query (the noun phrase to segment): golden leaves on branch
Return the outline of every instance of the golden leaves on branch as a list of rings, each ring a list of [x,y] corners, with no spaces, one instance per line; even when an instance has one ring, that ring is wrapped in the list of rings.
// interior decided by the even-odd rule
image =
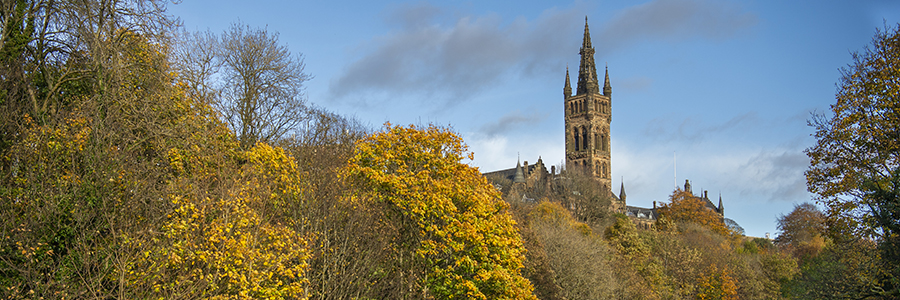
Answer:
[[[430,125],[422,128],[412,125],[408,127],[392,126],[388,122],[383,130],[358,143],[356,154],[350,161],[343,175],[355,183],[358,189],[375,201],[388,204],[398,213],[387,222],[394,222],[412,243],[395,245],[402,252],[409,251],[413,253],[418,265],[426,270],[425,278],[419,278],[428,294],[438,298],[461,299],[533,299],[531,284],[519,274],[524,256],[524,248],[514,222],[499,194],[476,169],[461,162],[465,158],[471,159],[474,155],[468,151],[461,138],[449,130]]]

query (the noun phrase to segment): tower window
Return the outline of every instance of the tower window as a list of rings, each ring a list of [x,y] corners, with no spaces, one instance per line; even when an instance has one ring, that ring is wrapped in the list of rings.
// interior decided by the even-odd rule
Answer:
[[[574,141],[574,149],[575,151],[579,151],[580,141],[579,137],[580,139],[579,131],[577,127],[574,127],[573,129]]]

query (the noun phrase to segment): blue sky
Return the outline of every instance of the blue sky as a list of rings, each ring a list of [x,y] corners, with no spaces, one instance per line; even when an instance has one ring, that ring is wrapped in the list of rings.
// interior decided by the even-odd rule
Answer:
[[[577,69],[585,15],[589,23],[598,66],[608,65],[613,94],[611,136],[613,185],[616,191],[624,180],[629,205],[651,207],[653,201],[666,201],[676,183],[675,157],[679,185],[689,178],[695,190],[708,190],[711,198],[723,197],[726,215],[744,227],[750,236],[776,235],[776,217],[790,212],[795,204],[813,199],[806,190],[804,173],[810,162],[802,151],[815,143],[806,121],[812,113],[828,113],[842,68],[851,62],[851,54],[869,43],[876,28],[900,23],[900,1],[724,1],[702,0],[610,1],[434,1],[430,2],[378,1],[211,1],[193,0],[168,7],[171,13],[181,18],[186,29],[222,32],[234,21],[280,33],[280,41],[305,58],[306,70],[315,78],[307,83],[308,101],[377,127],[389,120],[392,124],[431,123],[450,126],[462,136],[476,156],[471,164],[485,171],[515,167],[517,155],[531,163],[540,156],[547,165],[563,163],[563,86],[566,66]]]

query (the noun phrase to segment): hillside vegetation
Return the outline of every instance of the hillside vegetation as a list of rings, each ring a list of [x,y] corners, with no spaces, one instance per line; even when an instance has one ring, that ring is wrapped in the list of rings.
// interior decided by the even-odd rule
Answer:
[[[277,34],[238,23],[224,33],[176,33],[177,24],[165,11],[165,1],[65,1],[21,0],[0,3],[0,297],[7,299],[753,299],[898,298],[897,227],[898,171],[848,187],[863,199],[848,207],[838,198],[827,198],[825,212],[806,204],[778,220],[781,235],[774,241],[743,236],[737,227],[698,205],[698,197],[676,189],[652,228],[639,229],[629,217],[611,212],[612,198],[591,179],[573,171],[551,185],[525,191],[538,200],[529,204],[507,194],[509,182],[491,181],[467,163],[474,155],[451,129],[430,125],[385,125],[377,130],[307,103],[304,91],[303,59],[278,43]],[[809,171],[813,189],[824,188],[823,198],[841,194],[830,182],[843,170],[830,170],[839,155],[815,148],[810,150],[819,169]],[[898,98],[893,94],[878,98],[882,110],[895,121]],[[896,55],[899,37],[896,30],[876,36]],[[822,137],[830,130],[824,119],[818,128]],[[892,124],[878,138],[896,133]],[[885,77],[896,83],[896,68]],[[848,83],[859,77],[848,71]]]

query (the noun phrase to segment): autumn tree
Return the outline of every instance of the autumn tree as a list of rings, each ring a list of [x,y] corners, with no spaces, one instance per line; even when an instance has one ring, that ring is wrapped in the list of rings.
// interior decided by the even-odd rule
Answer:
[[[546,255],[554,276],[554,282],[558,285],[560,290],[559,294],[565,299],[597,299],[614,298],[614,291],[621,289],[614,276],[614,269],[609,262],[612,257],[612,252],[608,245],[602,242],[602,236],[594,233],[590,226],[575,219],[571,212],[557,202],[543,201],[532,207],[529,214],[528,223],[530,228],[536,235]]]
[[[879,258],[879,251],[876,244],[870,241],[862,240],[852,240],[826,247],[820,254],[805,261],[800,267],[800,271],[794,279],[787,282],[784,286],[785,294],[794,299],[895,299],[884,286],[885,269]]]
[[[568,207],[573,210],[573,214],[578,220],[593,226],[604,227],[615,221],[611,218],[612,193],[605,189],[593,175],[580,168],[575,168],[572,170],[566,170],[562,173],[564,180],[554,180],[552,185],[553,191],[551,198],[560,202],[563,206]]]
[[[811,159],[811,167],[806,173],[808,180],[809,190],[818,196],[818,201],[825,205],[831,228],[850,234],[857,232],[881,236],[896,234],[890,224],[897,221],[896,198],[881,204],[872,194],[883,189],[893,190],[890,181],[900,162],[900,97],[898,82],[900,75],[900,30],[896,27],[876,31],[872,44],[860,52],[853,53],[853,63],[843,69],[836,96],[836,103],[831,106],[831,114],[815,114],[809,123],[815,129],[816,145],[805,150]]]
[[[166,13],[167,0],[90,0],[86,1],[16,0],[1,2],[0,9],[2,56],[5,61],[2,67],[6,82],[0,84],[7,93],[0,112],[12,114],[29,114],[40,124],[58,111],[62,111],[72,104],[72,95],[83,92],[87,89],[105,89],[114,85],[116,71],[127,67],[116,54],[124,51],[122,42],[126,33],[136,33],[153,42],[165,42],[171,29],[177,25],[177,20]]]
[[[674,222],[686,222],[695,223],[708,228],[713,231],[723,235],[729,235],[730,231],[726,227],[722,215],[721,215],[706,207],[706,203],[699,197],[695,196],[688,191],[677,188],[670,197],[670,203],[664,204],[658,209],[659,217]]]
[[[385,218],[400,234],[393,243],[396,253],[392,260],[399,265],[392,277],[400,284],[390,284],[403,289],[402,298],[483,299],[534,299],[531,285],[520,273],[524,252],[521,238],[508,211],[508,204],[501,200],[499,192],[474,168],[460,162],[473,156],[457,135],[448,130],[433,126],[421,128],[416,126],[403,127],[386,124],[383,131],[374,134],[357,144],[356,154],[350,161],[345,174],[360,193],[347,201],[360,201],[359,205],[382,205],[387,212]]]
[[[895,26],[876,31],[870,45],[852,55],[852,63],[841,70],[842,75],[838,84],[835,104],[831,105],[830,114],[817,114],[808,122],[815,130],[816,144],[805,151],[811,159],[811,166],[806,173],[809,191],[817,195],[817,201],[825,206],[826,223],[830,235],[838,242],[869,236],[879,241],[886,265],[892,275],[882,281],[887,294],[900,298],[900,254],[897,249],[900,241],[900,160],[900,85],[900,27]]]
[[[781,215],[777,220],[777,227],[779,231],[779,235],[775,238],[775,243],[780,246],[789,248],[789,251],[799,258],[809,257],[817,255],[826,245],[825,235],[825,216],[816,206],[810,203],[804,203],[795,206],[794,210],[787,215]]]

